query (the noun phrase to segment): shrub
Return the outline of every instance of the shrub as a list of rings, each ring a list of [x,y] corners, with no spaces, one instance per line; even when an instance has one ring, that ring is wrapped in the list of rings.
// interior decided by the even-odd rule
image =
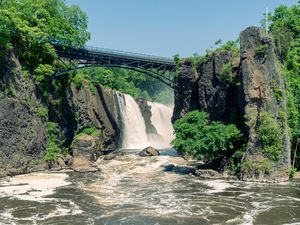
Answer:
[[[277,161],[282,151],[283,147],[283,131],[281,127],[277,121],[271,117],[271,115],[266,112],[263,112],[260,117],[260,124],[258,128],[258,137],[262,144],[263,150],[264,153],[272,160]]]
[[[292,167],[289,172],[289,176],[290,178],[294,178],[296,174],[297,170],[297,169]]]
[[[266,54],[268,47],[268,45],[266,44],[261,44],[263,45],[259,45],[255,50],[255,52],[257,55],[264,56]]]
[[[89,80],[89,79],[84,73],[80,73],[80,72],[76,74],[72,79],[72,81],[77,89],[81,89],[83,85],[83,83],[85,80]]]
[[[46,152],[44,156],[44,160],[48,162],[52,162],[55,161],[57,156],[61,151],[58,140],[59,131],[58,125],[57,123],[49,122],[48,121],[47,125],[48,141],[46,149]]]
[[[235,125],[225,125],[219,122],[209,121],[207,113],[203,112],[196,111],[192,111],[180,119],[175,122],[174,127],[176,138],[172,142],[173,147],[178,150],[192,155],[193,156],[198,159],[209,160],[213,160],[232,153],[235,145],[241,138],[242,135]]]
[[[38,114],[42,119],[46,119],[48,116],[48,109],[45,107],[43,107],[39,109]]]
[[[87,127],[89,128],[85,128],[78,133],[75,138],[77,138],[83,135],[87,135],[96,136],[99,134],[100,130],[94,127]]]
[[[272,91],[273,89],[274,96],[278,103],[280,103],[283,97],[283,90],[279,87],[278,86],[276,81],[274,80],[272,80],[271,85]]]

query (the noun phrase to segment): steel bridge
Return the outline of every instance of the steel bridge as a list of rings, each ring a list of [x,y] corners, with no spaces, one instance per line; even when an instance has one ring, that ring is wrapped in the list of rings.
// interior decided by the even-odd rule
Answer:
[[[176,65],[173,59],[162,57],[158,57],[144,54],[140,54],[122,51],[108,49],[102,48],[88,47],[82,48],[77,48],[67,47],[59,45],[54,45],[58,56],[59,56],[62,61],[65,59],[69,61],[70,67],[65,64],[67,68],[63,71],[56,71],[55,76],[59,76],[75,70],[90,67],[100,66],[101,67],[115,67],[128,69],[143,73],[152,77],[159,80],[173,89],[174,85],[173,78],[176,71]]]

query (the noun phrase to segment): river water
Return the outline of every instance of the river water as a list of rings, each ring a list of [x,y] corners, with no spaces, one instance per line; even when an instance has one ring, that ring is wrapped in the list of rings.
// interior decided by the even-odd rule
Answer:
[[[167,172],[165,168],[167,164],[185,165],[189,163],[180,157],[171,149],[161,150],[161,155],[156,157],[139,157],[136,150],[124,151],[124,154],[111,161],[98,160],[97,164],[101,171],[94,173],[76,173],[72,172],[56,173],[43,173],[17,176],[0,180],[0,224],[58,224],[62,225],[75,224],[119,225],[148,224],[158,225],[163,224],[173,225],[178,224],[182,225],[217,224],[268,224],[272,225],[291,224],[300,224],[300,185],[299,181],[281,184],[250,183],[236,181],[214,180],[204,180],[188,175],[182,175],[172,172]]]

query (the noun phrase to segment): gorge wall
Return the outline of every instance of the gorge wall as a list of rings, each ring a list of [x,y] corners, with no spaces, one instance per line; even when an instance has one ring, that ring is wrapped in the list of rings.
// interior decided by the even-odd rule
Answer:
[[[120,130],[121,124],[116,96],[114,91],[105,89],[100,85],[96,87],[96,91],[92,92],[88,83],[84,83],[82,88],[78,89],[72,84],[66,86],[66,96],[62,99],[58,99],[55,92],[50,92],[48,103],[43,100],[42,94],[28,74],[22,68],[17,57],[12,52],[6,52],[0,60],[0,160],[0,177],[31,172],[39,170],[43,170],[49,166],[57,166],[55,162],[47,163],[44,158],[48,147],[49,138],[48,125],[49,120],[58,124],[59,132],[57,138],[60,143],[60,147],[73,156],[82,156],[87,158],[92,161],[96,159],[103,150],[114,150],[120,147]],[[98,132],[94,134],[84,134],[80,132],[86,128],[92,128],[97,130]],[[59,107],[57,103],[61,101]]]
[[[26,173],[47,169],[58,169],[70,167],[77,171],[79,167],[84,170],[90,168],[92,162],[98,159],[100,155],[109,153],[121,148],[144,148],[150,145],[159,148],[169,147],[172,136],[172,127],[170,119],[172,113],[172,109],[163,105],[149,102],[143,99],[134,99],[130,96],[121,93],[98,85],[92,86],[88,80],[83,80],[79,87],[70,82],[64,83],[63,91],[51,86],[50,80],[47,98],[44,97],[42,92],[28,73],[22,66],[13,52],[6,52],[0,60],[0,173],[0,177]],[[47,151],[52,159],[46,159]]]
[[[196,66],[188,59],[181,61],[179,67],[179,74],[175,80],[176,84],[175,89],[175,106],[172,120],[173,122],[185,115],[186,113],[194,110],[198,110],[207,112],[211,120],[221,121],[226,124],[231,123],[235,124],[243,131],[246,141],[246,149],[243,155],[240,166],[240,179],[254,181],[262,180],[271,181],[283,181],[289,179],[290,157],[289,137],[286,116],[286,100],[284,80],[274,52],[274,44],[271,38],[266,35],[261,29],[254,27],[249,27],[240,34],[240,54],[236,57],[229,51],[221,51],[211,55]],[[231,70],[224,74],[224,66],[230,65]]]

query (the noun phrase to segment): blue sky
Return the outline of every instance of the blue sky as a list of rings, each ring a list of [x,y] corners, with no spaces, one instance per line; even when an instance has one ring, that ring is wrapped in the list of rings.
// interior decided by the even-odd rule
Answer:
[[[170,57],[177,53],[182,57],[189,56],[196,52],[202,54],[220,38],[224,41],[237,39],[240,32],[248,26],[259,26],[262,15],[265,11],[266,4],[268,4],[271,12],[279,5],[284,4],[289,6],[297,3],[297,0],[67,0],[67,4],[72,4],[79,5],[82,10],[86,12],[89,18],[89,30],[92,35],[91,39],[87,44],[94,46],[147,54]]]

